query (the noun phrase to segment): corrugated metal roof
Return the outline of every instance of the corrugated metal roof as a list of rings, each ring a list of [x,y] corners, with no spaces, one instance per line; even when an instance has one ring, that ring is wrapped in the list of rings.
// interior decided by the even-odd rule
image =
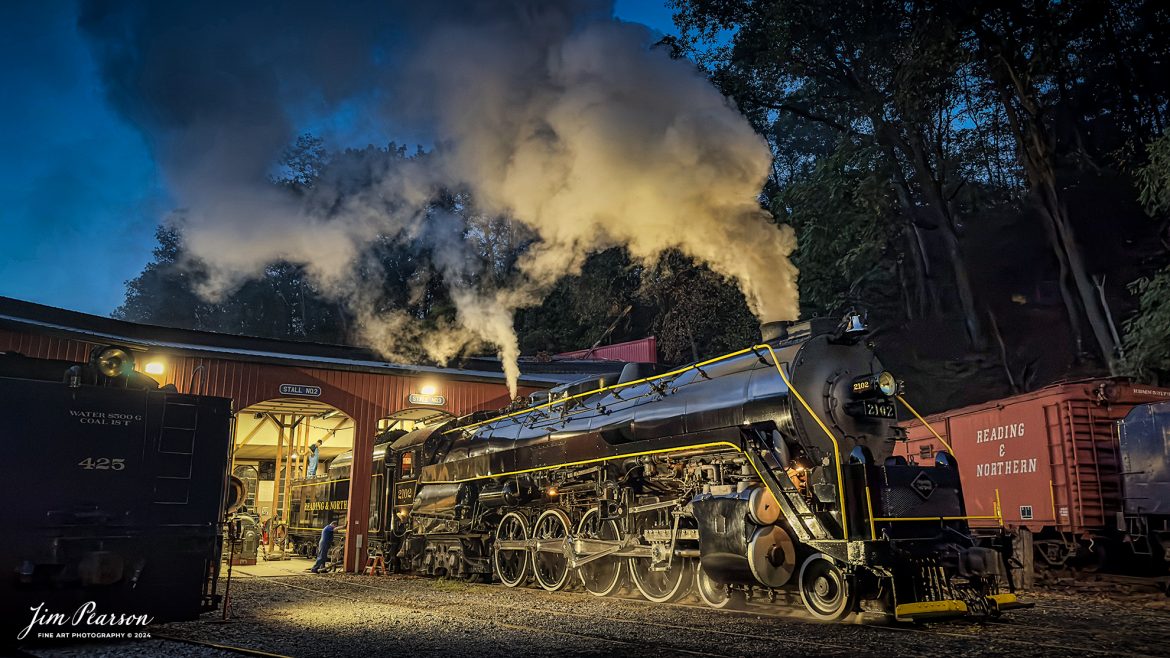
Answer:
[[[399,374],[404,376],[439,375],[499,383],[505,378],[501,370],[478,370],[392,363],[376,360],[376,355],[361,348],[275,340],[153,326],[127,322],[0,297],[0,323],[15,329],[26,329],[38,334],[55,333],[90,343],[107,344],[113,343],[143,349],[163,349],[188,355],[256,362]],[[520,383],[542,387],[573,381],[580,377],[579,373],[555,373],[526,374],[522,372]],[[87,355],[69,354],[68,360],[85,360]]]
[[[604,360],[643,363],[658,363],[656,338],[652,336],[643,339],[579,350],[557,354],[554,358],[568,360],[581,359]]]
[[[510,402],[503,381],[470,380],[459,375],[458,371],[406,374],[402,372],[345,370],[322,366],[278,364],[186,354],[153,348],[149,354],[166,362],[164,373],[153,377],[161,384],[174,384],[179,391],[234,398],[237,411],[258,403],[280,398],[309,400],[328,404],[355,418],[365,415],[372,421],[396,411],[416,406],[410,403],[409,396],[426,385],[435,386],[437,394],[444,397],[444,404],[427,408],[461,415],[475,410],[501,408]],[[82,362],[87,360],[91,348],[104,343],[0,329],[0,351],[12,351],[39,358],[49,358]],[[302,387],[316,387],[315,395],[298,397],[282,392],[281,387],[286,384]],[[518,394],[525,395],[539,389],[523,385]]]

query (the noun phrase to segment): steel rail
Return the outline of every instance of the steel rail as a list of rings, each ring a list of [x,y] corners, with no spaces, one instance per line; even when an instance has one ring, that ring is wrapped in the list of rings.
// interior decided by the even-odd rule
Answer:
[[[263,658],[292,658],[283,654],[274,653],[261,650],[218,643],[152,632],[152,638],[183,643],[217,649],[225,651]]]

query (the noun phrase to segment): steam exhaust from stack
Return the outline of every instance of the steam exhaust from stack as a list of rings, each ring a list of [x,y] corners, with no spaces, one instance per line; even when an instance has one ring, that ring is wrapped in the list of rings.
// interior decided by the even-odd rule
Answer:
[[[517,390],[519,342],[512,323],[515,310],[538,304],[559,278],[578,272],[587,254],[623,245],[635,259],[652,264],[665,250],[678,249],[738,283],[752,311],[766,324],[798,316],[793,232],[760,207],[759,194],[771,162],[767,144],[689,60],[671,60],[644,26],[613,20],[611,3],[581,0],[320,3],[143,3],[126,1],[84,3],[79,21],[99,65],[111,104],[143,132],[183,213],[177,218],[189,256],[211,275],[201,294],[215,300],[281,260],[303,265],[319,290],[345,304],[359,320],[361,339],[390,359],[430,358],[441,363],[469,349],[491,346],[501,355],[511,391]],[[327,174],[303,195],[290,194],[267,181],[274,164],[305,125],[329,126],[338,114],[357,118],[323,137],[344,146],[344,132],[410,136],[434,144],[428,156],[387,162],[354,162]],[[377,309],[381,278],[357,275],[370,269],[369,245],[375,243],[424,248],[441,273],[456,307],[455,324],[425,331],[403,311]],[[438,210],[432,202],[439,189],[467,192],[480,218],[505,217],[534,237],[510,280],[488,284],[478,237],[486,233],[473,220]]]

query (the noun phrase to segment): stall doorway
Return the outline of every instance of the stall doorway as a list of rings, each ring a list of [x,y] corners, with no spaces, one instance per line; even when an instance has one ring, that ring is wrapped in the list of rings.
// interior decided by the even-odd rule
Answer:
[[[318,401],[293,398],[278,398],[252,405],[240,411],[237,416],[233,456],[233,471],[242,466],[255,467],[257,474],[254,501],[248,511],[265,521],[288,522],[290,491],[293,481],[305,478],[312,468],[310,447],[319,443],[316,475],[324,474],[328,461],[341,454],[352,450],[354,437],[354,422],[352,418],[333,406]]]

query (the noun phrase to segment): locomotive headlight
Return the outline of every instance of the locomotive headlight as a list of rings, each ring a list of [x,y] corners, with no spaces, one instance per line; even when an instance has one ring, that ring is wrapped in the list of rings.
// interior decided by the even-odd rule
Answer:
[[[116,346],[110,346],[94,351],[91,356],[91,362],[102,375],[112,378],[127,375],[134,371],[134,359],[127,349]]]
[[[892,373],[883,370],[856,378],[851,382],[849,394],[843,405],[845,413],[856,418],[866,419],[868,423],[876,419],[895,420],[898,416],[893,398],[900,392],[901,384]]]
[[[899,383],[892,373],[884,371],[864,375],[853,380],[850,387],[851,396],[856,399],[864,399],[882,396],[887,398],[895,396],[899,389]]]

